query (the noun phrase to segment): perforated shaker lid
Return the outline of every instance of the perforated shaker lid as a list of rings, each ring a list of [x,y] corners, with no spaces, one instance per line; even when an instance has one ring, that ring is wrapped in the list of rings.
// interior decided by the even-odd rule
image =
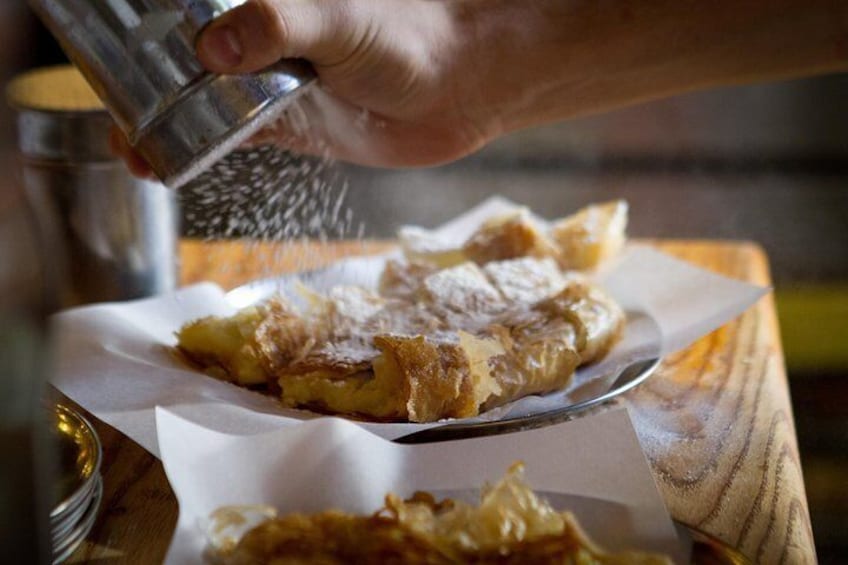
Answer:
[[[178,98],[161,107],[157,117],[128,134],[137,152],[145,158],[162,182],[172,188],[177,188],[191,180],[234,149],[265,125],[276,119],[315,79],[314,69],[305,61],[288,59],[280,61],[265,69],[252,74],[232,75],[207,74],[190,88],[183,89]]]

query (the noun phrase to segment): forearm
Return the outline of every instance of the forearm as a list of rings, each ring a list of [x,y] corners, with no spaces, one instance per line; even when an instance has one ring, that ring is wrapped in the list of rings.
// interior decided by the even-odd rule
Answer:
[[[848,4],[840,0],[719,0],[707,3],[683,0],[566,1],[562,0],[469,0],[462,17],[467,30],[469,59],[477,73],[475,81],[465,80],[465,99],[474,100],[467,111],[477,123],[490,123],[493,135],[542,123],[600,112],[642,101],[706,87],[794,77],[848,69]]]

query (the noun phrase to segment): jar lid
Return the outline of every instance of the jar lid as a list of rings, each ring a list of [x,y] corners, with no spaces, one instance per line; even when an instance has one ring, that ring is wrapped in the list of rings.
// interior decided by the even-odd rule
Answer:
[[[89,112],[104,111],[104,106],[92,88],[76,68],[69,65],[62,65],[31,70],[13,79],[7,87],[7,98],[10,104],[17,109],[40,110],[62,112]]]
[[[25,73],[13,79],[8,86],[6,92],[8,104],[17,111],[17,121],[19,149],[26,156],[40,159],[83,162],[112,161],[116,159],[109,146],[109,132],[113,122],[99,98],[76,68],[68,65],[36,69]]]

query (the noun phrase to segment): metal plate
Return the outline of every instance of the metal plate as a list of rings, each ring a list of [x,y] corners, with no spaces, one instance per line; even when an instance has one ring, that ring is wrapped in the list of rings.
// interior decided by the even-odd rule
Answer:
[[[92,529],[96,520],[103,492],[102,481],[97,474],[91,498],[85,508],[84,514],[74,528],[62,537],[53,539],[53,564],[56,565],[61,563],[68,559],[84,540]]]
[[[62,404],[55,407],[55,430],[59,452],[59,477],[55,489],[56,505],[49,516],[54,526],[62,523],[71,515],[80,515],[79,509],[86,507],[94,487],[94,482],[98,480],[101,461],[101,445],[94,429],[80,414]]]
[[[58,539],[63,537],[75,527],[79,522],[87,509],[91,498],[94,494],[98,484],[96,479],[87,487],[79,492],[85,494],[80,494],[78,500],[80,501],[74,506],[69,506],[66,511],[59,516],[51,519],[51,535],[53,539]]]
[[[605,393],[549,411],[531,415],[485,422],[447,424],[430,428],[403,436],[394,440],[396,443],[409,444],[428,443],[494,435],[522,431],[552,425],[566,420],[580,412],[609,400],[635,387],[649,377],[656,369],[661,360],[657,358],[633,363],[620,372],[609,389]]]

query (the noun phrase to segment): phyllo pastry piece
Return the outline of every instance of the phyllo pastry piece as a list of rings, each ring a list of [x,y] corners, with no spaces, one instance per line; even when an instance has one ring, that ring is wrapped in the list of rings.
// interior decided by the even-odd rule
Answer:
[[[391,493],[386,496],[384,508],[370,516],[356,516],[333,510],[311,515],[295,514],[269,519],[249,530],[238,540],[227,540],[211,551],[217,561],[229,565],[276,563],[316,563],[329,564],[356,563],[403,563],[441,565],[474,563],[485,564],[533,564],[669,565],[673,562],[666,556],[635,551],[607,552],[587,536],[572,513],[555,509],[524,482],[522,465],[516,463],[500,482],[483,488],[478,505],[451,499],[438,501],[428,493],[419,491],[406,501]],[[222,527],[214,524],[215,518],[232,514],[227,508],[213,513],[213,529],[220,531]]]
[[[488,263],[482,268],[485,275],[509,302],[514,303],[532,304],[555,294],[565,286],[568,280],[574,276],[563,274],[552,258],[539,259],[527,257],[522,257],[515,259]]]
[[[515,259],[492,262],[480,267],[471,262],[440,270],[427,263],[415,262],[410,263],[393,260],[388,261],[379,281],[379,291],[382,296],[411,300],[421,298],[426,299],[428,295],[441,294],[451,301],[446,283],[450,281],[453,288],[466,289],[477,286],[476,301],[499,303],[501,298],[508,304],[519,303],[528,305],[557,293],[570,280],[587,280],[576,272],[563,273],[553,258],[541,258],[524,257]],[[435,278],[430,277],[438,272],[442,274]],[[490,298],[485,300],[487,294]]]
[[[482,265],[490,262],[525,257],[557,257],[558,249],[543,230],[532,217],[528,209],[522,208],[513,213],[486,221],[478,229],[464,244],[462,248],[464,255],[470,260]]]
[[[382,296],[404,300],[413,300],[418,292],[424,279],[438,270],[436,266],[430,263],[414,261],[407,262],[390,259],[388,260],[379,280],[379,292]]]
[[[555,222],[551,227],[550,236],[559,248],[559,261],[563,268],[581,270],[593,268],[619,253],[625,243],[628,214],[628,207],[626,201],[620,200],[586,207],[572,215]]]
[[[415,226],[405,226],[398,231],[398,239],[405,256],[410,263],[424,263],[440,269],[447,268],[464,262],[468,260],[459,245],[455,242],[439,237],[429,230]]]
[[[504,297],[489,280],[481,268],[473,263],[467,262],[450,268],[438,271],[424,278],[414,299],[424,303],[432,311],[444,319],[450,327],[453,318],[458,318],[455,323],[464,325],[471,324],[477,319],[483,322],[492,316],[502,313],[508,305]]]
[[[179,351],[214,377],[243,386],[262,386],[272,382],[273,367],[292,363],[305,354],[314,343],[322,337],[309,328],[304,319],[278,297],[265,304],[248,307],[229,317],[206,317],[187,324],[177,334]]]
[[[177,334],[178,342],[178,350],[195,363],[201,366],[211,375],[243,386],[260,385],[266,383],[268,379],[267,373],[261,363],[259,349],[255,339],[256,328],[266,316],[266,306],[257,306],[244,309],[230,318],[222,318],[210,316],[196,320],[182,327]]]
[[[502,351],[497,341],[477,338],[464,332],[458,332],[457,342],[431,340],[421,336],[377,335],[374,339],[382,353],[373,362],[375,379],[380,380],[390,380],[398,383],[397,391],[402,393],[405,403],[405,419],[414,422],[428,422],[450,417],[460,418],[478,415],[482,404],[501,389],[492,376],[489,366],[490,359]]]
[[[409,263],[427,264],[441,270],[470,260],[482,266],[491,262],[523,257],[552,258],[565,270],[584,270],[594,268],[620,251],[626,239],[628,208],[626,201],[620,200],[588,206],[569,216],[555,221],[549,225],[537,219],[525,208],[487,220],[465,242],[447,241],[436,233],[417,227],[404,227],[400,232],[401,246]]]
[[[492,395],[483,405],[484,410],[492,408],[531,394],[542,394],[565,388],[570,382],[576,369],[581,365],[591,363],[607,352],[618,340],[624,326],[624,314],[615,302],[602,291],[584,282],[572,281],[556,295],[538,302],[525,311],[512,310],[484,331],[498,337],[505,353],[491,358],[492,376],[501,389],[500,393]]]
[[[327,322],[317,322],[328,326],[329,339],[317,345],[303,360],[275,371],[285,404],[385,420],[432,421],[448,417],[464,417],[478,414],[480,406],[492,393],[490,384],[485,377],[491,354],[481,354],[497,346],[498,341],[479,339],[469,332],[479,332],[494,315],[504,312],[507,303],[474,263],[467,263],[428,275],[412,289],[409,301],[383,297],[381,307],[363,316],[363,308],[340,308],[339,303],[350,303],[350,296],[342,298],[343,293],[330,293],[321,312],[333,314]]]
[[[334,289],[325,297],[316,300],[313,309],[305,314],[308,323],[322,339],[316,341],[308,353],[294,362],[273,367],[270,375],[281,391],[281,402],[287,406],[309,408],[324,412],[354,415],[370,419],[395,421],[408,419],[411,383],[400,381],[395,374],[374,372],[374,364],[380,353],[375,336],[394,331],[415,335],[430,335],[442,326],[442,322],[431,313],[413,303],[379,296],[360,288],[343,287]]]

